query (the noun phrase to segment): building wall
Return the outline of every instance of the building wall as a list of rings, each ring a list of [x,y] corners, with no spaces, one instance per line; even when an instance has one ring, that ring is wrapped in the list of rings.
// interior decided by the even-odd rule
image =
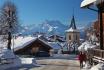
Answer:
[[[99,38],[100,34],[100,22],[99,13],[98,15],[98,20],[93,23],[93,26],[96,32],[97,37],[98,35],[98,37],[100,41],[100,36]],[[102,15],[103,15],[102,19],[103,17],[103,38],[104,36],[104,11]],[[104,45],[104,37],[103,39],[103,43]],[[103,46],[103,47],[104,47],[104,46]]]
[[[80,33],[78,32],[67,32],[66,35],[66,39],[67,43],[71,44],[69,43],[72,42],[77,42],[79,45],[80,41],[79,38],[80,40]]]

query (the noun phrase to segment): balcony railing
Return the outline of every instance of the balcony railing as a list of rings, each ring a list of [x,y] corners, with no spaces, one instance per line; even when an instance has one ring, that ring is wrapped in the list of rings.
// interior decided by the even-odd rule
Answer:
[[[104,50],[98,49],[89,49],[89,55],[90,53],[93,57],[94,56],[104,59]]]

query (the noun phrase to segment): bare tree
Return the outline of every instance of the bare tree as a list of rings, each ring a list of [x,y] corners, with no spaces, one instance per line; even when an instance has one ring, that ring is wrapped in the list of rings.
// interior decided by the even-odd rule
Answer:
[[[8,44],[7,47],[9,49],[11,49],[11,44],[12,34],[16,32],[17,32],[18,28],[18,23],[17,10],[16,6],[11,2],[7,1],[9,2],[5,2],[3,6],[1,7],[0,14],[0,33],[4,35],[7,35]]]

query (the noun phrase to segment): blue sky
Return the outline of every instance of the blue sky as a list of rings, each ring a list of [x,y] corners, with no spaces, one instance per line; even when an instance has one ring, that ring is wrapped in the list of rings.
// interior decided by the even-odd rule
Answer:
[[[46,20],[58,20],[62,22],[63,24],[68,25],[69,25],[72,17],[73,12],[73,8],[74,8],[74,12],[76,20],[76,24],[79,25],[83,25],[83,26],[97,19],[97,13],[94,12],[90,10],[86,9],[81,9],[80,7],[80,3],[83,1],[81,0],[10,0],[15,3],[18,9],[18,14],[20,22],[22,25],[37,24],[44,22]],[[6,0],[0,0],[0,7],[2,6],[5,1],[8,1]]]

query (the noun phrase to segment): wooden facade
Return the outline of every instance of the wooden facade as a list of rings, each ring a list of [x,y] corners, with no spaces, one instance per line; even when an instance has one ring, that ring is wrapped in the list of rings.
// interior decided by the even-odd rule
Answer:
[[[102,18],[101,16],[99,12],[98,15],[98,21],[94,22],[93,26],[94,30],[95,28],[96,34],[98,37],[100,39],[100,30],[101,32],[100,28],[103,27],[102,29],[103,31],[102,30],[103,34],[102,32],[103,36],[103,40],[102,38],[103,42],[103,44],[104,44],[104,2],[100,5],[99,3],[100,8],[101,6],[103,10],[102,13]],[[93,59],[93,62],[100,62],[98,61],[102,62],[100,61],[104,62],[104,45],[103,45],[103,48],[101,50],[100,47],[95,49],[89,49],[89,55],[91,55],[91,59]],[[100,26],[100,21],[102,24],[102,26]],[[101,20],[101,18],[102,19],[102,23]],[[100,41],[99,39],[99,43]]]
[[[52,47],[42,40],[41,40],[37,38],[37,39],[29,44],[23,48],[19,49],[20,50],[15,51],[15,54],[24,55],[33,55],[38,52],[40,51],[44,51],[45,52],[50,53],[50,51],[52,48]]]

